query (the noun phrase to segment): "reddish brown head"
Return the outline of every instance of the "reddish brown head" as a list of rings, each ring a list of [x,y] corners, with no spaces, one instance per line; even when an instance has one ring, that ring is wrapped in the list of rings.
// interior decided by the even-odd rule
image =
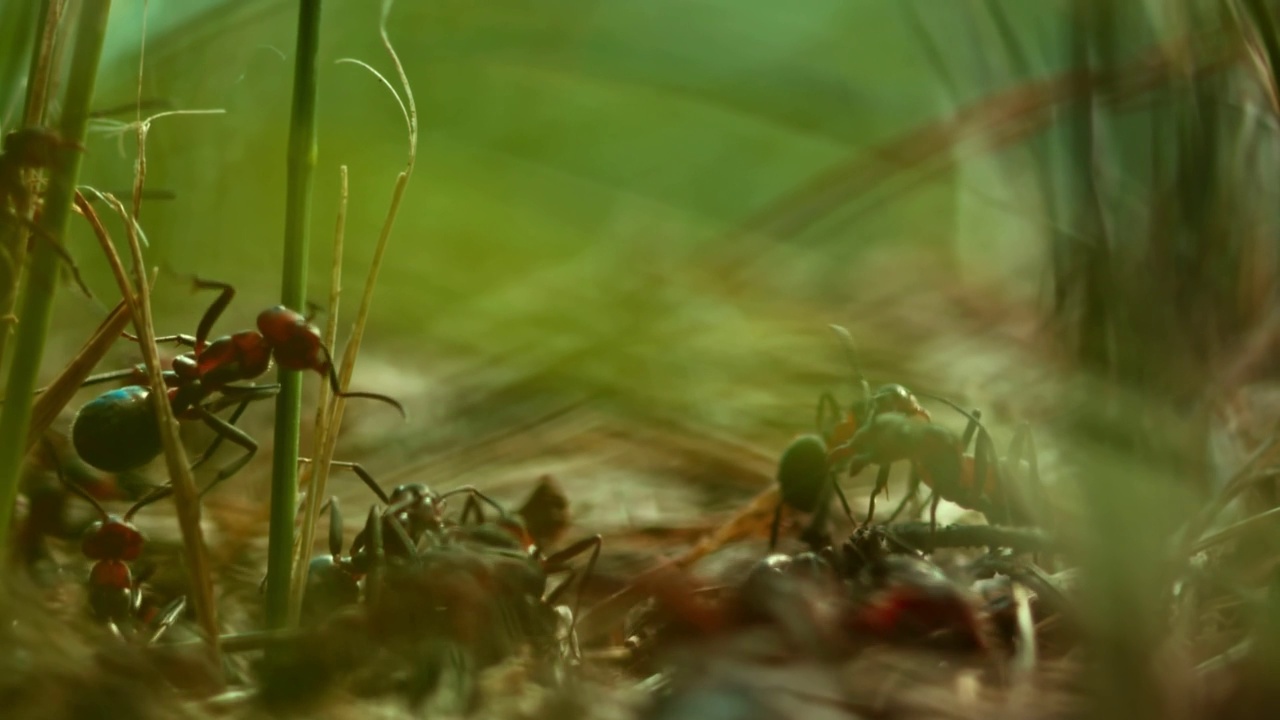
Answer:
[[[279,305],[259,313],[257,321],[258,329],[275,352],[276,359],[282,368],[294,370],[314,370],[323,374],[328,372],[330,363],[329,358],[322,345],[319,329],[307,321],[304,315]]]
[[[905,387],[899,384],[890,384],[880,387],[874,394],[872,398],[877,414],[884,412],[897,412],[908,416],[921,418],[927,421],[931,420],[931,414],[921,406],[917,398]]]
[[[85,556],[91,560],[126,561],[135,560],[141,553],[146,537],[131,523],[117,516],[108,516],[106,520],[97,521],[90,526],[82,538],[82,550]]]

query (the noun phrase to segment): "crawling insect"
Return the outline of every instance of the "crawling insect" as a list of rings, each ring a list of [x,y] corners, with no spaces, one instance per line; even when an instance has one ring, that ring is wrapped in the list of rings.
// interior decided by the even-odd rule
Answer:
[[[339,391],[337,378],[327,348],[321,343],[318,329],[299,314],[280,305],[261,312],[258,318],[258,330],[242,331],[209,341],[213,325],[234,297],[234,288],[226,283],[196,279],[196,288],[219,290],[219,295],[207,309],[194,336],[174,335],[157,338],[157,342],[175,342],[193,349],[173,359],[172,369],[163,374],[167,396],[179,420],[200,420],[219,436],[193,466],[206,462],[224,439],[239,445],[245,453],[221,468],[202,494],[240,470],[257,454],[258,442],[233,425],[250,403],[277,395],[278,384],[240,385],[265,373],[274,361],[287,370],[310,370],[327,377],[336,396],[370,398],[391,405],[404,415],[404,408],[392,398],[372,393]],[[84,461],[103,471],[120,472],[135,469],[155,459],[162,450],[157,419],[149,396],[154,389],[143,383],[108,391],[82,406],[73,419],[71,432],[74,448]],[[91,377],[85,384],[136,376],[137,367]],[[229,407],[236,407],[229,421],[218,417],[216,413]]]
[[[884,384],[873,393],[861,371],[852,337],[845,328],[832,324],[832,329],[841,340],[855,380],[862,395],[845,411],[828,391],[819,397],[816,422],[817,433],[797,437],[783,453],[776,476],[780,497],[771,528],[770,549],[776,548],[783,505],[814,516],[801,537],[813,547],[830,544],[825,532],[827,507],[833,490],[847,515],[856,524],[847,499],[835,477],[845,456],[831,453],[831,449],[844,446],[879,417],[890,415],[915,423],[929,424],[931,416],[911,391],[899,384]],[[890,463],[881,463],[871,504],[873,514],[875,494],[888,483]]]

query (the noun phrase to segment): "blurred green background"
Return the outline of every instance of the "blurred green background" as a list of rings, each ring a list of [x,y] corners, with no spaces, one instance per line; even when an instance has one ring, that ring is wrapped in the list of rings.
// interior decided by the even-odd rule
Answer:
[[[849,378],[826,323],[852,327],[873,380],[898,380],[975,403],[1019,388],[993,354],[1030,341],[1046,315],[1051,255],[1072,235],[1081,164],[1061,98],[1046,96],[1000,115],[999,96],[1035,98],[1036,83],[1072,67],[1073,4],[985,0],[961,3],[810,0],[794,2],[581,0],[466,2],[425,0],[394,4],[388,27],[416,95],[421,129],[419,157],[380,278],[357,384],[394,393],[416,408],[411,434],[450,413],[434,404],[459,402],[454,384],[511,385],[509,394],[480,393],[478,422],[507,423],[528,398],[589,394],[631,416],[677,416],[776,444],[810,423],[815,394]],[[143,209],[151,261],[167,269],[156,295],[160,331],[191,331],[206,303],[182,279],[192,273],[233,282],[242,292],[218,328],[241,328],[278,296],[284,209],[285,154],[296,20],[294,3],[116,0],[95,107],[129,104],[137,94],[138,50],[146,8],[144,96],[183,110],[224,110],[226,114],[161,117],[149,135],[147,186],[176,193]],[[378,35],[379,2],[332,1],[325,4],[320,55],[319,149],[311,243],[310,296],[325,299],[340,165],[349,165],[351,183],[340,338],[345,335],[408,144],[393,97],[369,72],[337,60],[356,57],[395,77]],[[129,188],[135,150],[132,137],[104,122],[94,126],[81,182],[105,189]],[[1120,214],[1140,196],[1146,144],[1148,107],[1113,119],[1116,143]],[[1108,11],[1122,31],[1110,59],[1125,62],[1180,26],[1156,3],[1128,3]],[[64,292],[56,312],[59,348],[47,355],[49,374],[93,326],[105,308]],[[70,245],[103,304],[114,300],[114,285],[87,228],[76,222]],[[989,104],[993,117],[957,129],[942,124],[956,112]]]

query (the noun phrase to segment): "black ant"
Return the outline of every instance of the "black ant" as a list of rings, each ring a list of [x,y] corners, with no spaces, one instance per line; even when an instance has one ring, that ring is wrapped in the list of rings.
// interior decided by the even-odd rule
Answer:
[[[401,484],[387,494],[364,467],[356,463],[334,461],[331,465],[351,470],[379,499],[386,507],[380,529],[382,536],[382,550],[389,559],[408,559],[424,542],[457,541],[476,547],[516,549],[537,563],[542,574],[546,577],[569,569],[568,562],[586,552],[591,552],[581,581],[591,576],[601,550],[602,538],[598,535],[590,536],[550,555],[545,555],[521,519],[510,513],[500,504],[473,486],[463,486],[439,493],[420,483]],[[367,552],[370,547],[371,529],[368,525],[352,542],[350,552],[354,566],[362,571],[368,565]],[[445,518],[447,498],[462,494],[468,496],[456,523]],[[564,582],[545,597],[553,604],[575,579],[572,572]],[[497,512],[497,520],[487,522],[481,502]],[[534,496],[546,492],[542,483],[534,491]],[[574,608],[575,617],[580,608],[581,593]]]
[[[501,505],[476,488],[467,485],[440,494],[422,483],[409,483],[398,485],[388,495],[362,465],[350,462],[332,461],[331,466],[350,470],[372,491],[386,509],[382,514],[383,551],[388,558],[407,558],[427,533],[439,533],[452,523],[444,517],[449,497],[464,494],[468,496],[461,516],[464,521],[473,512],[479,513],[478,503],[483,502],[494,508],[504,517],[508,514]],[[350,553],[359,567],[366,562],[365,552],[371,546],[369,528],[365,528],[353,539]],[[306,458],[301,458],[300,462],[311,462]]]
[[[173,359],[172,370],[163,373],[167,394],[176,416],[183,420],[201,420],[219,436],[195,465],[207,460],[223,439],[241,446],[246,454],[223,467],[203,492],[240,470],[257,453],[257,441],[233,425],[249,403],[276,395],[279,385],[234,385],[262,376],[274,361],[287,370],[312,370],[328,377],[335,396],[373,399],[392,405],[404,416],[400,402],[381,394],[340,391],[329,351],[321,342],[319,330],[300,314],[279,305],[259,313],[256,330],[243,331],[208,341],[212,327],[236,293],[230,284],[196,278],[195,288],[221,291],[201,319],[195,336],[174,335],[157,338],[157,342],[174,342],[193,349]],[[142,383],[109,391],[82,406],[71,423],[72,443],[83,460],[95,467],[112,473],[135,469],[153,460],[162,451],[158,426],[149,397],[152,389]],[[138,368],[91,377],[90,382],[136,376]],[[230,421],[217,417],[216,412],[238,405]]]
[[[314,556],[309,564],[306,589],[303,596],[302,610],[304,618],[315,620],[344,607],[356,605],[360,598],[360,583],[364,575],[350,556],[344,558],[342,553],[343,539],[343,523],[337,497],[331,496],[326,505],[330,514],[328,533],[328,553]],[[370,513],[370,526],[380,523],[380,517],[376,510]]]
[[[421,557],[449,556],[463,550],[485,560],[494,573],[513,583],[515,587],[552,607],[576,579],[579,589],[570,626],[571,633],[581,608],[581,588],[593,572],[602,548],[602,536],[593,534],[547,556],[522,520],[487,495],[470,485],[439,493],[420,483],[401,484],[388,495],[364,467],[356,463],[334,461],[331,465],[351,470],[376,495],[386,508],[375,522],[373,514],[363,530],[352,540],[347,561],[316,559],[317,583],[322,575],[335,577],[332,588],[338,593],[346,579],[336,573],[340,571],[357,579],[384,561],[396,564],[421,562]],[[330,556],[337,559],[341,541],[341,525],[334,525],[334,499],[330,499]],[[457,521],[445,517],[447,499],[462,493],[467,497]],[[580,577],[568,563],[586,552],[591,552]],[[566,571],[570,573],[560,584],[548,591],[547,578]],[[497,519],[486,519],[483,504],[496,511]],[[545,492],[541,483],[533,495]]]

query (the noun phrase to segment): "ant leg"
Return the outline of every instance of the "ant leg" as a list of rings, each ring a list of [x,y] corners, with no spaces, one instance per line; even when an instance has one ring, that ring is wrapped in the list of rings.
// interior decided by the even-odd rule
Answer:
[[[173,334],[175,335],[160,336],[154,339],[157,344],[167,343],[171,342],[186,347],[195,347],[197,341],[193,336],[182,334]],[[139,341],[138,337],[124,330],[121,334],[121,336],[131,341],[135,342]]]
[[[556,572],[566,569],[564,563],[590,549],[591,553],[584,569],[579,579],[577,595],[573,608],[574,619],[569,631],[572,635],[576,630],[576,623],[581,607],[583,588],[593,572],[602,548],[602,537],[598,534],[579,541],[547,557],[543,564],[545,572],[550,573]],[[548,598],[547,602],[553,605],[555,598]],[[567,583],[556,590],[559,591],[567,587]]]
[[[228,407],[236,405],[236,409],[226,422],[233,427],[247,407],[249,403],[275,396],[279,390],[279,384],[243,386],[228,386],[221,390],[222,396],[205,404],[202,408],[212,415]],[[211,458],[226,437],[220,434],[191,466],[193,470]]]
[[[143,375],[139,373],[139,368],[131,368],[107,372],[89,376],[80,385],[81,388],[87,387],[108,382],[115,380],[123,380],[128,379],[138,381],[134,384],[146,384],[146,379]],[[39,395],[47,391],[48,387],[35,389],[33,395]]]
[[[195,410],[199,418],[219,435],[245,449],[245,453],[242,457],[232,461],[219,470],[213,481],[198,493],[201,498],[224,480],[232,476],[246,465],[256,455],[259,445],[251,436],[213,414],[203,407],[196,407]]]
[[[193,346],[198,352],[202,350],[214,324],[229,305],[235,294],[235,289],[228,283],[203,279],[196,277],[192,279],[195,289],[211,289],[218,290],[219,294],[207,309],[199,322]]]
[[[368,540],[369,549],[368,554],[370,559],[367,568],[365,588],[365,599],[367,604],[376,604],[381,588],[382,572],[385,561],[385,556],[382,529],[382,514],[376,504],[370,508],[363,534]]]
[[[841,420],[840,408],[838,403],[830,392],[823,391],[819,398],[815,420],[817,432],[823,439],[829,439]],[[834,419],[828,424],[829,415]]]
[[[147,640],[146,645],[154,645],[178,619],[186,609],[187,601],[186,596],[181,596],[167,605],[160,611],[154,628]]]
[[[984,431],[979,433],[975,447],[974,470],[974,485],[971,496],[974,505],[986,504],[995,515],[994,522],[1002,524],[1009,522],[1011,518],[1008,494],[1006,490],[1007,479],[1002,470],[1002,464],[990,436]]]
[[[395,515],[388,513],[386,516],[389,526],[410,557],[415,557],[418,553],[417,546],[413,541],[405,527]]]
[[[880,491],[887,488],[890,472],[891,464],[882,464],[878,472],[870,497],[866,524],[870,525],[874,516],[876,497]]]
[[[481,517],[477,499],[484,502],[494,509],[499,515],[504,517],[509,514],[505,508],[483,492],[470,485],[454,488],[439,495],[438,499],[442,501],[454,495],[468,493],[468,502],[477,503],[475,506],[477,515]]]
[[[973,441],[975,433],[980,429],[981,412],[978,410],[973,410],[969,415],[969,419],[961,438],[961,453],[967,452],[971,442]]]
[[[345,468],[354,473],[379,499],[383,504],[390,505],[390,501],[389,496],[385,493],[372,476],[362,465],[353,462],[335,461],[330,462],[331,467]],[[311,462],[308,458],[307,462]]]
[[[190,465],[190,469],[194,470],[209,460],[220,446],[225,438],[219,434],[210,444],[202,454]],[[227,424],[234,425],[249,405],[252,399],[246,399],[240,402],[233,414],[227,420]]]
[[[930,533],[931,543],[936,534],[937,521],[936,517],[937,513],[937,509],[942,499],[938,493],[934,492],[931,499],[930,506]]]
[[[475,495],[468,495],[463,508],[460,518],[459,523],[465,525],[469,517],[474,514],[477,524],[483,524],[485,521],[483,510]]]
[[[914,463],[911,466],[911,472],[907,494],[903,498],[890,516],[886,521],[886,524],[892,523],[903,511],[910,500],[917,500],[920,486],[922,481],[918,471]]]
[[[328,534],[328,545],[330,553],[335,561],[340,557],[344,532],[339,504],[337,496],[330,496],[327,506],[330,514]]]
[[[780,524],[784,503],[780,499],[776,507],[771,527],[771,532],[770,536],[769,549],[771,553],[776,549]]]

